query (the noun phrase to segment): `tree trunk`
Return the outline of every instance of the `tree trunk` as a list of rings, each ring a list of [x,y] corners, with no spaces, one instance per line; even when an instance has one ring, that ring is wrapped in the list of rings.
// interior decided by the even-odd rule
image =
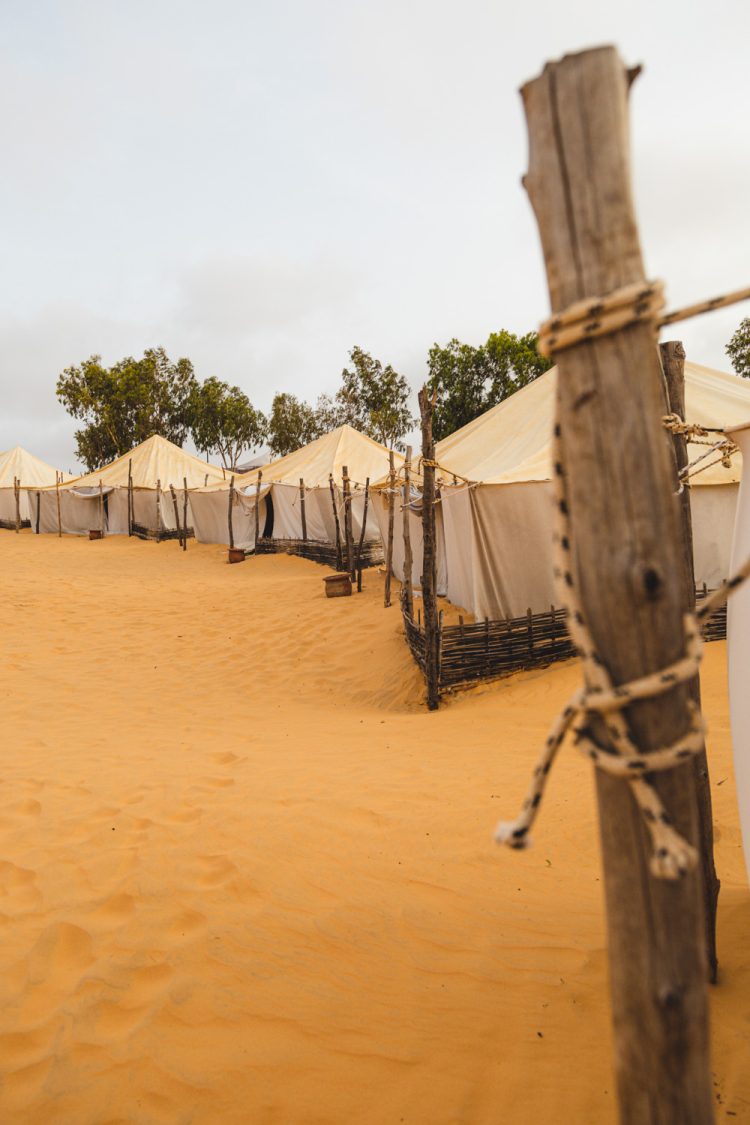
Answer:
[[[419,404],[421,417],[423,472],[422,522],[423,528],[423,570],[421,582],[425,625],[427,704],[430,711],[439,707],[439,673],[440,627],[437,605],[435,502],[434,444],[432,434],[432,419],[436,396],[429,397],[426,387],[419,392]]]
[[[684,654],[682,566],[678,507],[672,494],[668,449],[659,420],[664,411],[661,374],[652,325],[641,323],[561,351],[558,356],[558,405],[575,571],[584,615],[598,651],[616,686],[665,667]],[[596,775],[608,921],[610,970],[620,1117],[623,1125],[702,1125],[713,1120],[709,1059],[706,972],[700,867],[677,882],[654,878],[649,870],[650,843],[627,782],[598,770]],[[553,314],[584,298],[593,298],[645,279],[629,179],[628,75],[615,50],[608,47],[566,57],[522,89],[530,139],[530,169],[525,181],[540,230]],[[634,740],[644,754],[674,741],[688,728],[687,689],[683,684],[657,699],[635,703],[625,712]],[[694,768],[688,764],[655,775],[654,785],[681,834],[694,844],[698,838]],[[594,730],[605,746],[608,738],[601,723]]]
[[[410,517],[411,487],[410,476],[412,449],[409,445],[406,451],[404,470],[403,503],[402,517],[404,552],[404,571],[403,606],[409,617],[413,617],[413,584],[412,580],[413,558],[410,534]]]
[[[703,877],[704,901],[704,919],[709,980],[716,984],[718,967],[716,929],[716,918],[720,883],[715,869],[712,802],[707,758],[705,750],[693,759],[695,773],[698,808],[700,850]],[[669,411],[685,422],[685,386],[684,373],[685,351],[681,341],[671,341],[660,344],[660,353],[665,377]],[[682,559],[683,607],[691,613],[695,607],[695,584],[690,490],[685,479],[680,497],[682,538]],[[674,433],[672,438],[678,475],[688,463],[687,441],[684,434]],[[688,688],[691,697],[700,708],[701,702],[700,680],[697,675]]]
[[[393,550],[395,503],[395,462],[393,450],[389,450],[388,512],[388,531],[386,547],[384,597],[384,607],[388,608],[391,604],[391,580],[393,560]]]

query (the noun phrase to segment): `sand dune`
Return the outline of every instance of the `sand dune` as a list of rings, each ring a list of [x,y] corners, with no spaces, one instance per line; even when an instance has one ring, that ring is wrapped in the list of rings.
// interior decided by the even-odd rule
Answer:
[[[116,1123],[449,1123],[614,1122],[601,882],[590,769],[568,749],[554,774],[533,850],[516,854],[495,850],[489,840],[496,819],[516,812],[539,743],[554,712],[579,679],[573,663],[457,694],[435,715],[422,709],[422,685],[400,635],[398,610],[383,611],[381,576],[366,573],[362,596],[326,601],[320,567],[288,557],[264,557],[230,568],[219,548],[111,539],[98,543],[0,532],[3,581],[2,678],[3,743],[0,794],[0,923],[4,970],[0,987],[1,1121],[112,1125]],[[750,1121],[747,998],[750,988],[750,905],[742,860],[729,748],[723,644],[709,645],[704,681],[722,888],[720,931],[722,982],[712,995],[717,1118]]]

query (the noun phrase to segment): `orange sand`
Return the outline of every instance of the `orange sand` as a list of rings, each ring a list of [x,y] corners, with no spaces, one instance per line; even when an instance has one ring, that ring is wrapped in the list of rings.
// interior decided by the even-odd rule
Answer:
[[[110,539],[101,543],[0,533],[3,582],[2,783],[0,790],[0,915],[4,972],[0,994],[0,1121],[83,1125],[208,1122],[283,1125],[338,1123],[605,1123],[614,1121],[601,885],[590,768],[567,749],[553,776],[533,848],[524,854],[499,851],[490,842],[495,820],[515,813],[546,726],[579,677],[573,662],[456,695],[435,715],[423,710],[421,683],[400,635],[398,609],[382,610],[381,576],[368,573],[361,597],[325,601],[321,567],[288,557],[267,557],[228,567],[219,548]],[[704,674],[721,876],[721,986],[712,995],[717,1114],[749,1122],[750,904],[742,862],[728,740],[723,644],[710,645]]]

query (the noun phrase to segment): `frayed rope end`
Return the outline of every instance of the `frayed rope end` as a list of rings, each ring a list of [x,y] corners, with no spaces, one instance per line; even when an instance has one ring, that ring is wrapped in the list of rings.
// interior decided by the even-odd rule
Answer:
[[[698,861],[698,854],[695,848],[683,841],[679,841],[678,846],[664,847],[658,848],[652,856],[649,864],[652,875],[656,878],[672,881],[679,880],[696,868]]]
[[[528,826],[520,820],[514,821],[502,821],[498,823],[494,833],[494,839],[497,844],[509,846],[517,850],[529,848],[532,839],[528,836]]]

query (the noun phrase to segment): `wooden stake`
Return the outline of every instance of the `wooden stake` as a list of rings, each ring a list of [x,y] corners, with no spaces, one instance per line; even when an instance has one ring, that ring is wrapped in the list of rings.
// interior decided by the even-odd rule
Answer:
[[[179,510],[177,496],[174,486],[170,483],[170,491],[172,499],[176,524],[176,529],[178,533],[178,545],[181,550],[182,544],[182,532],[180,523]]]
[[[349,479],[347,466],[343,466],[343,489],[344,511],[344,531],[347,569],[351,579],[354,577],[353,569],[354,563],[352,525],[351,500],[351,483]]]
[[[15,529],[16,533],[20,532],[21,523],[20,508],[20,481],[14,475],[14,487],[15,509],[15,519],[16,525]]]
[[[703,871],[704,919],[709,980],[716,984],[718,966],[716,932],[716,918],[720,883],[715,869],[713,818],[709,770],[705,749],[693,759],[696,778],[701,862]],[[684,375],[685,349],[680,341],[671,341],[660,344],[660,353],[666,384],[668,410],[685,422],[685,382]],[[688,482],[684,480],[680,500],[682,543],[682,578],[684,610],[692,612],[695,607],[695,584],[691,506]],[[685,434],[674,433],[672,437],[677,473],[687,465],[689,459]],[[689,684],[690,696],[700,708],[701,702],[700,678],[696,676]]]
[[[37,496],[36,515],[36,524],[35,531],[37,535],[40,533],[40,513],[41,495],[40,491],[37,491],[36,496]]]
[[[424,611],[427,694],[427,705],[430,710],[435,710],[439,705],[439,667],[440,633],[437,604],[437,593],[434,442],[432,435],[432,418],[437,395],[437,391],[430,396],[425,386],[419,393],[419,402],[422,435],[423,483],[422,514],[423,538],[423,570],[421,582]]]
[[[132,466],[132,457],[128,463],[128,536],[131,537],[133,533],[134,512],[133,495]]]
[[[393,450],[389,450],[388,512],[388,533],[386,546],[384,598],[384,607],[388,608],[391,604],[391,579],[393,560],[393,550],[395,503],[395,485],[396,481],[395,472],[395,463]]]
[[[232,475],[230,481],[228,499],[228,523],[229,545],[230,550],[234,549],[233,519],[233,509],[234,487],[234,475]]]
[[[188,536],[187,532],[188,526],[188,487],[186,477],[183,477],[183,484],[184,491],[183,496],[183,551],[187,551],[187,542]]]
[[[58,537],[62,537],[61,512],[61,506],[59,485],[60,486],[59,474],[56,471],[56,499],[58,523]]]
[[[406,452],[404,475],[402,517],[404,552],[404,581],[403,592],[404,608],[410,618],[413,614],[413,581],[412,576],[413,558],[410,534],[410,519],[411,487],[410,478],[412,447],[408,446]]]
[[[157,480],[156,485],[156,541],[159,542],[161,535],[161,487],[160,480]]]
[[[342,555],[341,548],[340,527],[338,515],[335,488],[332,474],[329,474],[329,485],[332,503],[335,528],[336,542],[336,564],[339,571],[342,569]]]
[[[366,479],[364,498],[364,503],[361,529],[357,555],[357,592],[362,592],[362,554],[367,522],[369,495],[369,475]]]
[[[306,513],[305,510],[305,495],[304,482],[303,478],[300,478],[299,483],[300,506],[301,514],[302,537],[303,541],[307,541]]]
[[[262,471],[259,469],[257,477],[256,491],[255,510],[255,519],[254,538],[255,552],[257,552],[259,537],[259,511]]]
[[[583,611],[598,651],[616,685],[659,670],[683,654],[681,547],[677,508],[672,492],[668,451],[659,420],[664,408],[661,375],[652,326],[642,323],[558,353],[558,400],[575,566]],[[713,1120],[700,868],[676,883],[654,878],[649,871],[650,843],[627,782],[596,771],[609,935],[609,954],[620,1118],[622,1125],[706,1125]],[[572,304],[645,279],[629,179],[628,88],[631,78],[612,47],[575,54],[550,65],[522,90],[530,137],[530,169],[525,181],[540,230],[553,314]],[[671,743],[688,728],[687,689],[683,685],[657,699],[633,704],[626,712],[635,742],[643,752]],[[695,844],[698,835],[694,772],[689,764],[654,775],[654,785],[680,832]],[[606,747],[607,731],[599,721],[591,727]]]
[[[104,507],[103,484],[100,478],[99,487],[99,523],[100,537],[104,539],[104,525],[105,521],[104,516]]]

